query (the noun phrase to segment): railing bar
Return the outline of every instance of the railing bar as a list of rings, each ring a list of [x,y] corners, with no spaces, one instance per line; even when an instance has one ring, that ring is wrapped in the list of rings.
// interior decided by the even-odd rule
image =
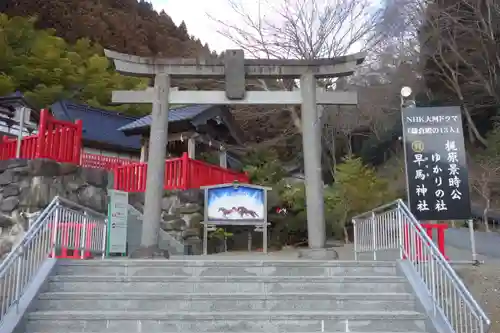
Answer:
[[[56,256],[58,248],[62,247],[66,249],[71,248],[76,251],[81,250],[84,254],[88,251],[94,250],[90,244],[98,242],[102,243],[102,248],[105,248],[105,237],[96,240],[80,241],[91,233],[86,233],[85,219],[87,215],[94,216],[92,226],[105,231],[106,220],[103,214],[96,215],[94,211],[60,198],[56,197],[51,202],[40,214],[19,244],[18,243],[0,266],[0,291],[2,299],[0,306],[0,325],[2,324],[6,314],[10,311],[18,311],[18,302],[44,262],[50,256]],[[72,237],[68,237],[70,232]]]
[[[457,333],[476,332],[485,333],[489,328],[491,322],[465,286],[432,239],[432,235],[427,232],[414,217],[401,199],[394,202],[376,208],[353,218],[354,230],[354,250],[356,260],[360,253],[373,252],[373,259],[377,258],[376,253],[381,250],[399,250],[399,257],[408,260],[427,287],[430,296],[433,300],[435,306],[432,310],[434,314],[441,313],[448,320],[450,325]]]

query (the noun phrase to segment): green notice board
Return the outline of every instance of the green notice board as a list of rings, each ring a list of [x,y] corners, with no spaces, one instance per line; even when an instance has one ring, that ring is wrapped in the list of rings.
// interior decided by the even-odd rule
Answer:
[[[108,190],[109,196],[108,213],[107,244],[106,255],[115,254],[120,254],[125,255],[127,251],[127,232],[128,210],[128,192],[116,190]]]

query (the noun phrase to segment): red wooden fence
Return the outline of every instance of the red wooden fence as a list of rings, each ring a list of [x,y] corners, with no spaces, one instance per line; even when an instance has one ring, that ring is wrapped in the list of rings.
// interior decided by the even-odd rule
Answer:
[[[230,183],[234,181],[245,183],[249,182],[247,175],[203,162],[191,159],[184,152],[183,157],[165,160],[164,190],[198,188],[202,186],[206,186],[226,183]],[[130,192],[144,192],[146,188],[147,163],[134,163],[136,164],[124,165],[115,168],[114,173],[114,179],[115,189]]]
[[[114,171],[115,177],[115,189],[133,192],[144,192],[146,187],[147,164],[122,158],[82,153],[82,120],[77,120],[73,123],[55,119],[45,108],[41,113],[38,134],[22,138],[21,145],[20,158],[26,159],[47,158],[63,163],[71,163],[93,168],[101,168]],[[238,181],[244,183],[250,182],[248,177],[244,174],[196,160],[190,159],[186,153],[180,158],[176,158],[165,161],[165,169],[164,186],[165,190],[197,188],[204,186]],[[16,158],[17,138],[13,138],[4,136],[0,142],[0,160],[4,160]]]
[[[38,134],[22,138],[20,158],[30,159],[41,158],[45,158],[54,160],[58,162],[67,163],[80,164],[81,155],[82,129],[82,123],[80,119],[74,123],[57,120],[51,116],[48,110],[44,109],[40,115],[40,122],[38,130]],[[11,138],[4,136],[0,145],[0,158],[4,160],[12,158],[16,158],[17,138]]]
[[[138,163],[138,161],[134,160],[116,157],[110,156],[92,154],[83,152],[81,158],[81,163],[80,163],[83,167],[92,168],[97,168],[102,169],[111,170],[118,166]]]

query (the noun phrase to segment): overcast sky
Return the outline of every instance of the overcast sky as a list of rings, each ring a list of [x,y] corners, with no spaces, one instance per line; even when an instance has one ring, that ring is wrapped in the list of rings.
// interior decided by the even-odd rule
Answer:
[[[207,13],[216,18],[230,22],[234,22],[235,15],[233,13],[231,8],[228,4],[228,0],[150,0],[157,11],[164,10],[173,20],[178,25],[184,20],[187,26],[189,34],[197,37],[204,43],[208,43],[211,49],[219,52],[226,49],[237,48],[234,44],[217,33],[217,24],[207,17]],[[259,0],[242,0],[249,12],[257,12]]]

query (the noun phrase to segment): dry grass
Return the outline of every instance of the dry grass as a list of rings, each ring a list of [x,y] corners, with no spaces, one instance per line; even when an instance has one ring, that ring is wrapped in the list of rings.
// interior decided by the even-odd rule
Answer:
[[[457,268],[457,272],[471,292],[476,300],[483,308],[491,320],[491,326],[490,333],[500,333],[500,263],[486,263],[477,267],[470,266]]]

